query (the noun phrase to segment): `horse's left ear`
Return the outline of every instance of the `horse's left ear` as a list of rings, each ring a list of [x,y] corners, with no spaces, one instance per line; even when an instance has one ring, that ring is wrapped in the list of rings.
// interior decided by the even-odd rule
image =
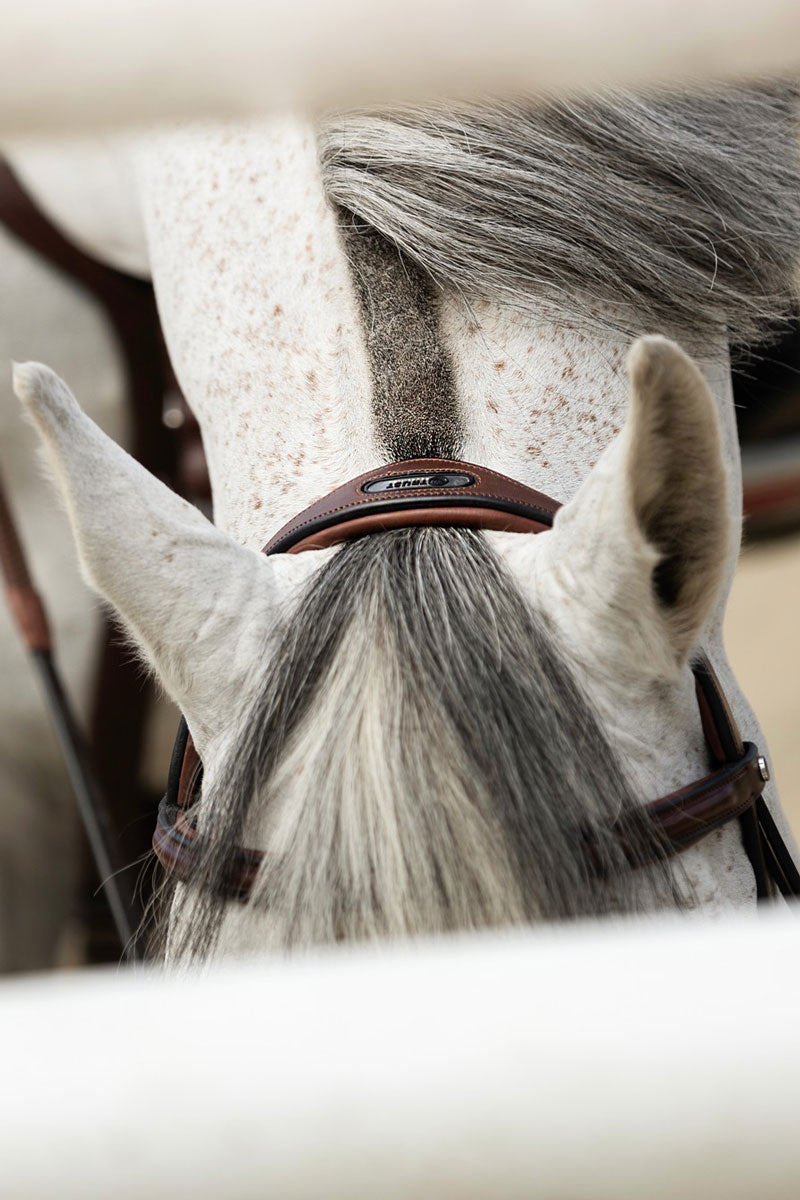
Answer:
[[[699,369],[678,346],[662,337],[648,337],[635,342],[628,359],[631,399],[627,422],[615,443],[605,452],[573,500],[558,513],[546,556],[571,589],[580,592],[581,605],[595,623],[620,626],[617,631],[632,653],[650,655],[652,663],[682,665],[695,647],[709,613],[719,594],[732,551],[733,524],[728,513],[725,471],[715,402]]]

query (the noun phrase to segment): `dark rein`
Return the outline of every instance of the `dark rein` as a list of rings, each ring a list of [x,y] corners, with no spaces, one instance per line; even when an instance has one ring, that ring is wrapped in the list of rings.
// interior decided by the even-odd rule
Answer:
[[[560,503],[520,483],[481,466],[456,460],[420,459],[391,464],[356,477],[302,511],[279,530],[264,548],[264,554],[297,553],[392,529],[425,525],[501,530],[537,534],[550,528]],[[744,742],[718,679],[706,656],[700,653],[692,666],[703,731],[714,767],[706,776],[644,806],[656,832],[660,855],[668,857],[684,851],[730,821],[738,818],[744,848],[753,868],[759,901],[771,897],[775,886],[786,897],[800,896],[800,874],[761,794],[770,776],[766,761],[752,743]],[[194,825],[192,809],[200,797],[202,765],[183,718],[173,750],[167,792],[160,806],[152,847],[165,869],[180,881],[191,882],[204,853],[204,844]],[[232,853],[229,869],[218,890],[227,898],[246,902],[265,853],[238,846]],[[627,853],[624,830],[617,831]]]

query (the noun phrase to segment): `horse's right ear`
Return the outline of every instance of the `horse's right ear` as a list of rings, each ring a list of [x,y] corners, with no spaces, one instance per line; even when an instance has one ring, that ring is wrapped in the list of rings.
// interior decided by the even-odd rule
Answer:
[[[629,414],[621,434],[603,455],[573,500],[559,512],[536,571],[540,585],[548,587],[546,563],[553,578],[568,587],[573,615],[581,611],[604,630],[606,644],[622,654],[644,655],[661,671],[683,665],[695,647],[709,612],[719,595],[726,567],[732,553],[733,525],[728,513],[725,472],[715,402],[699,369],[675,344],[657,336],[636,341],[628,360],[631,394]]]
[[[56,482],[70,519],[83,572],[89,584],[114,608],[147,662],[184,713],[200,753],[209,740],[234,723],[259,675],[252,668],[262,659],[266,637],[286,604],[327,551],[267,558],[236,543],[112,442],[82,411],[66,385],[47,367],[32,362],[15,368],[14,387],[41,437]]]

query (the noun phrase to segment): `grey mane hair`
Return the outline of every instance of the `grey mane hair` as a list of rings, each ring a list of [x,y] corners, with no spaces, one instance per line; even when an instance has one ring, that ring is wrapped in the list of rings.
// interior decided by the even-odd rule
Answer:
[[[268,920],[267,946],[297,947],[342,940],[398,937],[637,910],[665,903],[681,905],[671,869],[619,761],[558,650],[542,615],[531,609],[482,534],[465,530],[418,528],[385,533],[346,544],[313,576],[302,599],[261,657],[266,666],[262,690],[236,747],[203,787],[200,825],[208,844],[196,883],[176,893],[168,956],[174,961],[192,961],[213,951],[226,907],[213,889],[225,876],[232,848],[252,837],[256,814],[267,854],[249,903]],[[628,844],[624,852],[616,833],[623,830]],[[656,866],[631,870],[654,857]]]
[[[318,131],[322,177],[328,198],[380,232],[446,290],[486,298],[541,318],[638,335],[644,329],[669,333],[694,347],[726,327],[732,342],[751,342],[792,309],[793,271],[800,260],[800,175],[794,91],[783,85],[709,87],[678,93],[606,94],[590,100],[446,105],[398,108],[378,114],[352,113],[328,119]]]

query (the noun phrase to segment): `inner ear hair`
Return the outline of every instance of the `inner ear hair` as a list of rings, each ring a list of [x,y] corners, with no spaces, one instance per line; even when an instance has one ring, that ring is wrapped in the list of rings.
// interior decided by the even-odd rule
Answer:
[[[627,466],[634,513],[644,537],[661,555],[652,577],[655,598],[669,625],[680,656],[689,651],[719,590],[729,549],[730,527],[726,501],[726,483],[717,415],[713,397],[699,369],[677,345],[663,338],[651,337],[639,340],[632,349],[628,364],[632,387],[631,435]]]

